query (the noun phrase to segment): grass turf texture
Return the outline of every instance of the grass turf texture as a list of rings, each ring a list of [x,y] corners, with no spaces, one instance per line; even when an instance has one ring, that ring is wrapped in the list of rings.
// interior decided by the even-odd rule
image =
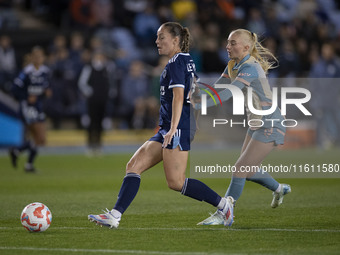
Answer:
[[[20,157],[19,170],[12,170],[8,157],[0,155],[0,254],[99,254],[247,254],[251,253],[266,254],[338,254],[340,249],[340,179],[286,179],[281,181],[291,184],[293,192],[286,197],[283,205],[276,209],[269,207],[272,197],[271,192],[254,183],[247,182],[243,193],[235,209],[235,221],[231,229],[220,226],[196,226],[196,223],[207,217],[209,212],[214,212],[214,208],[210,205],[193,200],[168,189],[161,164],[142,175],[141,188],[135,200],[125,214],[118,229],[100,228],[86,219],[88,214],[99,214],[104,207],[113,208],[124,174],[125,165],[131,155],[127,154],[104,155],[100,158],[88,158],[82,155],[43,155],[38,158],[37,167],[40,171],[36,174],[27,174],[23,172],[24,157]],[[52,210],[53,219],[50,228],[44,233],[29,233],[21,226],[20,215],[23,208],[31,202],[43,202]],[[271,154],[266,162],[274,164],[284,158],[290,163],[308,162],[313,163],[339,163],[339,151],[319,153],[309,149],[299,151],[276,151]],[[206,179],[202,180],[221,195],[225,193],[229,180],[223,179]],[[238,152],[232,150],[226,157],[226,161],[235,162]]]

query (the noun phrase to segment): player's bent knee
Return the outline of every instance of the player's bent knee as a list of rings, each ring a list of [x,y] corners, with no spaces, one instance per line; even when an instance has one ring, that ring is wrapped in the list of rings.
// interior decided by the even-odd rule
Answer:
[[[141,174],[142,173],[141,170],[143,169],[137,169],[136,166],[135,162],[137,162],[133,159],[131,159],[126,165],[126,174],[131,173]]]
[[[181,191],[183,186],[184,182],[180,181],[168,181],[170,180],[167,181],[168,187],[172,190],[177,191]]]
[[[126,173],[132,172],[133,166],[134,165],[133,160],[130,160],[126,165]]]

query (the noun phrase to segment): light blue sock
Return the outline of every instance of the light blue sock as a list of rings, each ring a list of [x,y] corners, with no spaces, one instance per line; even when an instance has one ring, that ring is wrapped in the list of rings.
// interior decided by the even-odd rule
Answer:
[[[243,190],[245,184],[246,178],[244,178],[232,177],[229,187],[225,195],[225,197],[226,197],[230,196],[234,198],[234,200],[238,200],[239,196],[240,197]]]
[[[259,169],[259,171],[255,173],[252,177],[247,178],[247,181],[251,181],[259,184],[273,191],[277,191],[275,190],[279,187],[279,183],[271,176],[266,172],[261,169]]]

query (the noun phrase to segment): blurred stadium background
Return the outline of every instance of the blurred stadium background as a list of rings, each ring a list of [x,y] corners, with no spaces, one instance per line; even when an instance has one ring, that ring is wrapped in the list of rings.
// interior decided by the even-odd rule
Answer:
[[[101,0],[0,0],[0,254],[25,254],[32,252],[39,254],[88,254],[196,254],[335,254],[339,253],[340,222],[339,211],[340,206],[339,177],[339,172],[318,179],[306,174],[300,178],[280,179],[281,182],[291,184],[293,192],[286,198],[281,208],[273,210],[269,205],[272,198],[271,192],[248,182],[235,211],[235,222],[232,228],[199,226],[194,225],[214,210],[203,203],[188,199],[168,190],[161,163],[143,177],[141,189],[133,204],[127,211],[118,231],[105,231],[87,222],[87,214],[100,212],[101,208],[110,207],[118,194],[126,163],[136,149],[155,132],[158,120],[159,76],[167,60],[159,57],[155,46],[156,32],[160,24],[167,21],[177,21],[190,28],[193,39],[191,52],[201,79],[210,84],[219,77],[229,59],[225,49],[227,36],[232,29],[242,27],[258,33],[262,41],[278,58],[279,66],[268,73],[273,86],[303,86],[312,92],[312,100],[305,106],[313,113],[312,117],[302,115],[296,107],[289,107],[287,117],[298,120],[299,126],[288,130],[284,148],[274,151],[265,162],[272,165],[289,164],[315,166],[324,164],[339,165],[340,103],[340,3],[336,0]],[[54,96],[44,102],[48,128],[47,145],[37,159],[37,174],[27,174],[23,171],[13,171],[7,151],[9,146],[21,143],[23,128],[18,116],[18,106],[10,92],[13,80],[27,62],[27,55],[35,44],[42,46],[47,54],[46,63],[52,71],[51,84]],[[77,85],[84,66],[89,65],[95,52],[103,52],[107,59],[106,66],[109,71],[109,88],[105,119],[102,124],[105,130],[101,157],[88,157],[87,129],[89,122],[85,98]],[[44,202],[51,210],[54,218],[51,227],[42,235],[28,234],[19,221],[20,211],[28,204],[35,201]],[[246,129],[238,127],[226,129],[223,146],[228,151],[219,158],[231,165],[237,160]],[[214,142],[209,135],[202,132],[195,137],[196,154],[202,161],[211,155],[213,146],[219,147],[221,140]],[[223,195],[229,182],[228,178],[205,178],[204,182]],[[202,148],[210,153],[201,158]],[[21,168],[25,160],[21,158],[18,163]],[[233,105],[228,102],[227,110]]]
[[[110,71],[110,87],[105,120],[101,123],[106,131],[103,140],[104,145],[121,144],[138,144],[150,136],[157,125],[159,89],[158,80],[165,61],[160,58],[155,47],[156,32],[160,24],[167,21],[178,21],[190,29],[193,39],[191,52],[202,79],[211,84],[224,69],[228,59],[225,48],[227,36],[232,29],[243,27],[257,33],[262,39],[263,44],[267,47],[278,57],[279,67],[269,72],[269,77],[283,79],[290,86],[299,86],[299,79],[309,77],[335,79],[326,84],[322,81],[312,88],[312,98],[316,102],[307,106],[313,112],[313,117],[300,122],[299,127],[288,131],[285,148],[318,147],[322,149],[328,149],[339,145],[340,116],[335,110],[339,108],[339,82],[336,78],[340,78],[340,3],[334,0],[265,0],[259,1],[237,0],[186,0],[180,1],[124,0],[67,0],[55,1],[33,0],[1,0],[0,5],[0,104],[1,116],[9,114],[14,117],[16,107],[10,95],[10,88],[14,78],[26,63],[25,58],[33,46],[40,45],[45,49],[47,56],[46,63],[52,70],[51,84],[54,95],[45,102],[45,110],[48,116],[48,146],[86,146],[86,130],[88,123],[86,101],[78,86],[79,77],[83,67],[91,62],[92,54],[98,51],[104,52],[108,59],[107,65]],[[230,143],[241,143],[244,132],[234,129],[229,129]],[[291,109],[288,117],[302,118],[295,109]],[[2,116],[2,130],[8,129],[8,120]],[[0,143],[6,145],[6,135],[2,132]]]

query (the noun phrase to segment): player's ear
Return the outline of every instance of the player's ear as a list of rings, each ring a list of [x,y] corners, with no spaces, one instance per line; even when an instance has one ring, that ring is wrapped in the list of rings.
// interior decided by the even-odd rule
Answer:
[[[245,45],[244,48],[244,52],[248,52],[250,48],[250,46],[249,45]]]
[[[175,36],[173,41],[174,45],[174,46],[179,45],[179,36]]]

